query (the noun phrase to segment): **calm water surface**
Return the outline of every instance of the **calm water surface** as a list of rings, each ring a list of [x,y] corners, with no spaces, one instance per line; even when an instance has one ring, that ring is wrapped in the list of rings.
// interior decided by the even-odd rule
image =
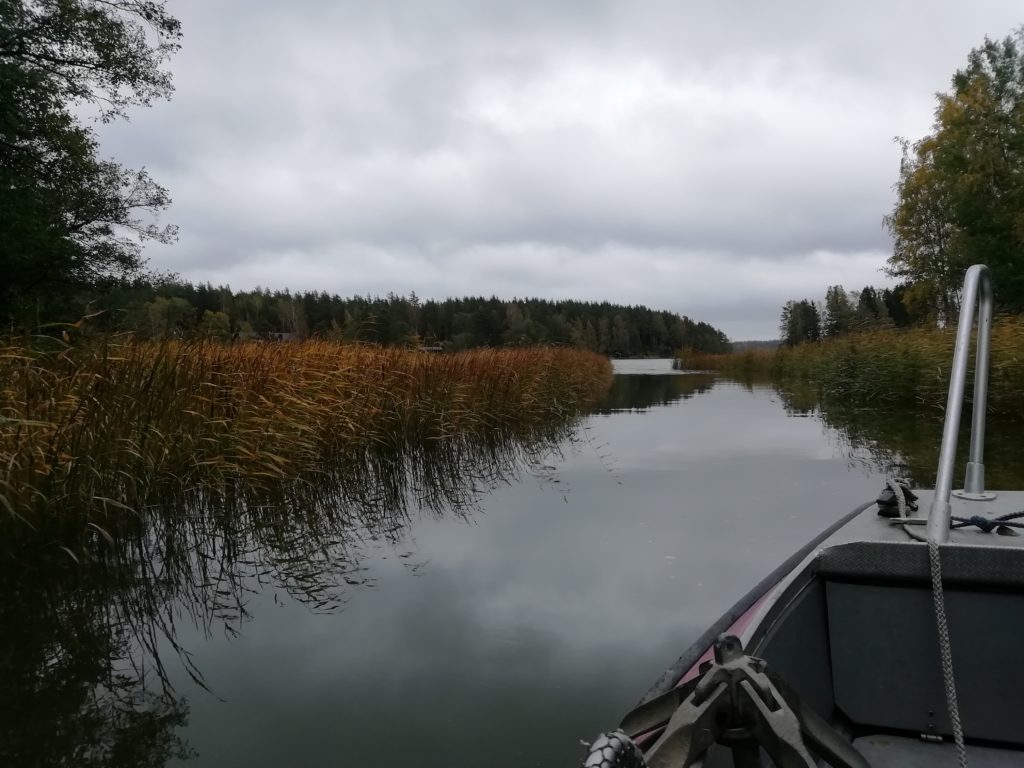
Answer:
[[[191,706],[185,735],[198,756],[189,763],[206,766],[356,765],[397,766],[564,766],[578,761],[582,742],[613,723],[700,632],[782,559],[837,517],[878,493],[882,478],[868,461],[849,457],[849,445],[817,418],[789,415],[777,394],[699,375],[672,374],[667,361],[622,361],[615,389],[600,412],[586,420],[577,439],[529,473],[486,496],[468,518],[418,517],[396,544],[372,547],[361,560],[365,582],[346,591],[342,610],[320,615],[268,585],[250,596],[238,636],[182,632],[179,638],[215,695],[203,692],[171,664],[172,681]]]
[[[261,530],[235,530],[230,514],[204,530],[141,532],[136,554],[98,578],[69,564],[24,575],[21,564],[1,569],[6,598],[0,604],[0,667],[7,675],[0,693],[0,765],[16,754],[19,764],[72,764],[105,765],[284,766],[572,766],[582,753],[581,743],[614,724],[668,665],[721,613],[794,550],[841,515],[877,495],[887,469],[930,484],[940,426],[935,414],[887,414],[820,406],[810,395],[672,372],[667,361],[623,361],[607,400],[560,446],[488,471],[466,471],[466,493],[451,487],[452,468],[419,477],[429,485],[449,484],[441,502],[413,504],[406,514],[382,514],[361,528],[305,508],[262,520],[257,509],[247,518]],[[1021,486],[1024,470],[1019,428],[994,423],[990,428],[988,472],[993,484]],[[186,739],[191,759],[170,758],[175,735]],[[173,695],[163,698],[153,657],[160,659]],[[123,656],[124,643],[135,644],[134,663],[108,661]],[[160,524],[187,526],[187,515]]]

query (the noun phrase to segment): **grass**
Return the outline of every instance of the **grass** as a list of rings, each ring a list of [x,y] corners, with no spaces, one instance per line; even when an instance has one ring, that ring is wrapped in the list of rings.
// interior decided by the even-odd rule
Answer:
[[[208,499],[254,490],[272,493],[286,483],[314,484],[325,478],[352,486],[353,492],[374,495],[375,488],[354,488],[373,476],[382,456],[423,455],[444,446],[501,439],[528,439],[555,423],[565,423],[595,403],[611,385],[611,367],[606,358],[585,351],[547,348],[487,349],[440,356],[411,350],[313,341],[292,344],[143,342],[109,339],[58,347],[33,339],[0,340],[0,512],[31,525],[76,511],[97,526],[172,494],[188,493]]]
[[[773,350],[755,349],[727,355],[682,354],[681,364],[688,368],[715,371],[739,378],[753,377],[811,382],[823,399],[840,399],[848,403],[884,407],[910,407],[942,410],[945,406],[956,329],[915,328],[906,330],[884,329],[849,334],[836,339]],[[1006,317],[998,320],[993,326],[988,401],[990,413],[1018,417],[1024,407],[1024,318]]]

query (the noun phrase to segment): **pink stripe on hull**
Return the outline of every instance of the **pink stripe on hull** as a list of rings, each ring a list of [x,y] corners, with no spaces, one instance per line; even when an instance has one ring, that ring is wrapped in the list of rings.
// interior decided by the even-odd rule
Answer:
[[[725,630],[725,634],[740,636],[752,622],[760,607],[774,591],[773,587],[754,603]],[[713,644],[702,655],[684,674],[674,687],[678,688],[699,674],[700,664],[713,659]],[[644,750],[649,748],[663,729],[659,728],[642,734],[633,739]]]
[[[760,607],[774,590],[770,589],[766,593],[747,609],[723,634],[741,636],[753,620]],[[679,687],[698,675],[700,664],[713,659],[713,646],[710,646],[679,680],[675,687]]]

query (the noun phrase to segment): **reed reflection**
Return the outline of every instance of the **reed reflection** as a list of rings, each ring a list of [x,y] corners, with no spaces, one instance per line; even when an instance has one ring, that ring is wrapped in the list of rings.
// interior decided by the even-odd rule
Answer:
[[[75,516],[54,517],[45,529],[9,519],[2,524],[5,548],[0,555],[0,693],[0,765],[160,766],[172,757],[188,757],[189,749],[177,734],[188,719],[187,705],[170,684],[166,664],[180,663],[201,687],[206,683],[178,638],[183,626],[235,634],[247,617],[246,604],[256,590],[272,585],[317,611],[336,611],[362,582],[361,563],[367,547],[401,540],[418,514],[470,516],[487,492],[528,472],[548,472],[552,455],[574,441],[575,422],[366,450],[360,460],[294,481],[268,485],[180,491],[138,511],[114,510],[97,524],[94,517],[80,529],[66,523]]]
[[[821,398],[812,383],[799,381],[773,382],[760,379],[749,379],[739,382],[749,388],[767,388],[776,392],[785,411],[792,416],[815,416],[834,432],[840,443],[840,449],[852,462],[864,465],[890,475],[908,478],[917,487],[930,487],[934,485],[943,425],[943,411],[924,404],[914,409],[905,406],[873,407],[852,405],[837,398]],[[985,452],[986,485],[994,489],[1020,488],[1024,472],[1024,444],[1019,440],[1021,421],[1001,416],[990,416],[987,426]],[[956,476],[961,483],[966,460],[970,434],[968,407],[960,435]]]

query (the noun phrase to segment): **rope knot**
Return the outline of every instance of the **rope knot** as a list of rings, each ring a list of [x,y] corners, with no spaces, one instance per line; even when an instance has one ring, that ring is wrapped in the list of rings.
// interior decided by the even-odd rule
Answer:
[[[975,515],[970,518],[970,523],[976,526],[984,532],[989,533],[995,529],[999,524],[981,516]]]

